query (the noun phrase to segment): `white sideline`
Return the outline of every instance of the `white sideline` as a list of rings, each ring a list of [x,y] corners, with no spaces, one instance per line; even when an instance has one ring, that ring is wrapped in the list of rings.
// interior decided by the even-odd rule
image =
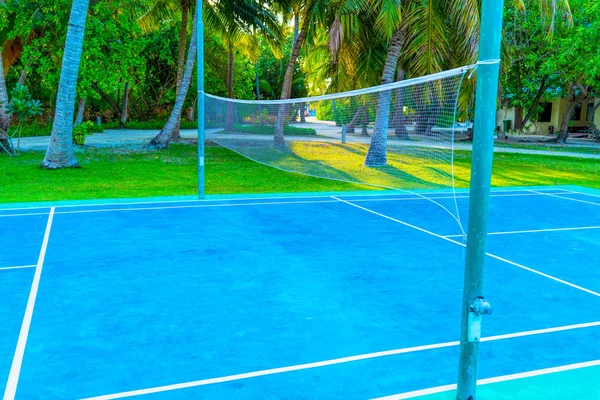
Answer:
[[[22,266],[18,266],[6,267],[2,267],[1,266],[0,271],[5,270],[12,270],[19,269],[34,268],[38,266],[36,265],[26,265]]]
[[[50,234],[54,215],[54,207],[52,207],[49,214],[44,236],[36,268],[32,283],[28,300],[21,327],[14,355],[5,390],[3,400],[13,400],[15,397],[20,373],[24,354],[34,310],[38,290],[43,267]]]
[[[278,368],[269,369],[233,375],[174,384],[111,394],[87,398],[82,400],[106,400],[123,398],[188,388],[215,384],[269,375],[328,366],[345,363],[375,358],[409,353],[457,346],[461,343],[458,341],[448,342],[370,353],[322,361]],[[542,329],[485,337],[480,340],[483,342],[488,342],[535,335],[558,332],[577,329],[581,329],[600,326],[600,321]]]
[[[84,204],[62,205],[53,206],[57,209],[66,208],[81,208],[88,207],[138,205],[189,203],[206,203],[211,202],[238,201],[292,199],[329,198],[330,194],[322,195],[292,196],[253,197],[241,198],[227,198],[196,200],[191,199],[187,200],[142,201],[131,202],[98,203]],[[348,194],[338,194],[342,197],[362,197],[401,196],[405,196],[410,200],[422,200],[424,199],[406,191],[399,190],[394,193],[388,193],[382,190],[382,193]],[[546,194],[544,193],[537,194],[531,193],[531,189],[492,189],[492,193],[517,192],[524,192],[520,194],[490,195],[493,197],[532,196]],[[47,209],[52,206],[5,208],[0,208],[0,212],[26,210]],[[36,215],[47,215],[48,211],[43,213],[31,213],[10,215],[1,213],[0,217]],[[441,191],[437,192],[431,192],[417,193],[421,196],[426,195],[452,194],[452,192],[446,191]],[[536,189],[539,191],[568,191],[565,189]],[[460,196],[468,199],[468,192],[466,196]],[[405,194],[398,192],[406,192]]]
[[[600,206],[600,203],[593,202],[567,197],[561,196],[556,194],[548,193],[543,193],[533,190],[529,190],[530,192],[538,194],[542,194],[546,196],[549,196],[567,200],[588,204],[598,206]]]
[[[492,232],[488,232],[488,235],[507,235],[512,234],[535,233],[552,232],[565,231],[588,230],[600,229],[600,226],[586,226],[584,227],[578,227],[558,228],[554,228],[531,230],[507,231]],[[453,235],[445,235],[446,238],[463,237],[463,235],[459,234]]]
[[[521,379],[544,375],[568,371],[596,366],[600,366],[600,360],[591,361],[578,363],[560,366],[507,375],[477,380],[477,385],[483,385]],[[456,384],[451,384],[435,387],[382,397],[371,399],[372,400],[402,400],[433,394],[456,390],[457,386]]]
[[[576,194],[588,196],[595,197],[600,197],[600,195],[598,195],[582,192],[565,189],[560,189],[563,191],[569,192],[565,194]],[[556,194],[562,194],[560,193],[553,193]],[[538,190],[539,192],[539,189],[535,189]]]
[[[41,213],[33,213],[15,214],[2,214],[1,213],[0,218],[11,217],[16,217],[31,216],[48,215],[48,212],[43,212]],[[0,211],[4,211],[5,210],[0,210]]]
[[[173,206],[140,207],[126,208],[111,208],[75,210],[65,211],[56,211],[55,214],[70,214],[93,213],[120,211],[143,211],[173,209],[200,208],[223,207],[237,207],[252,206],[271,205],[304,204],[334,203],[338,200],[323,200],[334,196],[318,196],[321,200],[293,201],[280,201],[240,203],[207,204],[202,201],[183,201],[197,204]],[[421,197],[407,197],[386,199],[379,198],[373,199],[364,199],[352,200],[355,202],[389,201],[417,201],[445,199],[452,199],[455,197],[433,197],[429,198]],[[492,197],[508,197],[531,196],[542,196],[546,194],[536,194],[530,193],[528,194],[520,194],[492,195]],[[28,213],[26,214],[10,214],[0,215],[0,218],[5,217],[27,216],[34,215],[46,215],[49,213]],[[70,208],[73,206],[58,206],[54,208]],[[401,196],[401,194],[386,194],[386,196]],[[456,198],[468,198],[468,196],[459,196]],[[138,203],[141,204],[156,204],[154,203]],[[353,195],[355,197],[361,195]],[[130,203],[132,205],[137,203]]]
[[[591,290],[562,279],[553,276],[523,265],[517,263],[501,257],[488,252],[486,252],[486,255],[493,258],[504,262],[525,270],[547,278],[574,288],[580,290],[598,297],[600,297],[600,293]],[[405,222],[388,216],[358,205],[348,201],[337,198],[333,195],[332,198],[344,203],[363,210],[378,216],[420,231],[439,238],[456,244],[463,247],[467,245],[449,238]]]

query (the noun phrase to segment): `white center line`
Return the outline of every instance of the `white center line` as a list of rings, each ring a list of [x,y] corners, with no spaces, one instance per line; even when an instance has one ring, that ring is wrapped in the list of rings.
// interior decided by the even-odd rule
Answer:
[[[54,215],[55,208],[52,207],[49,214],[45,232],[35,272],[33,279],[27,304],[11,367],[4,394],[3,400],[13,400],[16,394],[22,363],[27,341],[34,310],[38,290],[46,253],[50,234]]]

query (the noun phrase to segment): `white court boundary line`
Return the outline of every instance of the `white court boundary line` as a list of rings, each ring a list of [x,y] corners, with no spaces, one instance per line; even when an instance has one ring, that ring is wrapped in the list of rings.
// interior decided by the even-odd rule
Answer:
[[[563,191],[570,192],[565,194],[573,194],[589,196],[593,197],[600,198],[600,195],[576,191],[565,189],[560,189]],[[553,193],[556,194],[564,194],[562,193]],[[540,190],[536,189],[537,190],[539,191]],[[546,194],[545,192],[544,194]]]
[[[451,347],[455,347],[460,345],[460,341],[451,341],[442,343],[418,346],[358,355],[316,362],[263,370],[226,376],[155,387],[111,394],[87,398],[82,400],[107,400],[124,398],[195,387],[215,384],[289,372],[322,367],[351,362],[375,358],[430,350]],[[480,340],[483,342],[489,342],[514,338],[566,331],[600,326],[600,321],[549,328],[485,337]]]
[[[488,252],[486,252],[486,255],[493,258],[504,262],[533,273],[547,278],[585,292],[595,296],[600,297],[600,293],[591,290],[559,278],[509,260]],[[381,217],[417,230],[422,232],[439,238],[445,240],[463,247],[467,245],[449,238],[405,222],[388,216],[358,205],[348,201],[337,198],[333,196],[331,197],[339,201]]]
[[[533,190],[529,190],[530,192],[547,196],[573,201],[592,205],[599,206],[600,206],[600,203],[593,202],[584,200],[567,197],[566,197],[551,193],[543,193]]]
[[[2,214],[1,213],[0,218],[17,217],[32,216],[36,216],[45,215],[45,216],[49,214],[49,212],[41,212],[39,213],[32,213],[12,214]],[[0,211],[4,211],[2,210],[0,210]]]
[[[587,226],[585,227],[578,227],[556,228],[552,228],[532,230],[507,231],[489,232],[488,235],[506,235],[515,234],[534,233],[553,232],[566,231],[589,230],[600,229],[600,226]],[[445,235],[446,238],[463,237],[463,235],[459,234],[453,235]]]
[[[67,208],[76,208],[126,205],[161,204],[192,203],[220,202],[229,201],[273,200],[323,198],[330,198],[332,193],[320,195],[288,196],[254,197],[238,198],[225,198],[196,200],[192,199],[186,200],[142,201],[103,203],[60,205],[54,206],[56,209]],[[345,197],[361,197],[400,196],[405,196],[409,198],[417,195],[400,190],[389,193],[389,190],[381,190],[382,193],[348,194],[339,193],[338,196]],[[534,195],[533,193],[527,194],[525,192],[531,192],[531,189],[492,189],[492,193],[521,192],[524,194],[504,195],[501,196],[513,196]],[[53,206],[39,206],[10,208],[0,208],[0,213],[6,211],[48,209]],[[449,191],[439,191],[437,192],[428,192],[418,193],[418,195],[426,195],[453,194]],[[558,189],[542,188],[537,190],[541,192],[546,191],[550,191],[573,192],[565,189]],[[47,212],[34,214],[32,213],[15,215],[15,216],[36,215],[47,215]],[[466,190],[463,197],[468,198],[468,192]],[[417,196],[413,199],[423,200]],[[501,197],[497,196],[492,194],[493,197]],[[534,194],[539,195],[546,193]],[[464,194],[460,191],[459,194]],[[6,215],[0,215],[1,217]]]
[[[44,236],[36,268],[31,287],[30,292],[19,335],[14,355],[3,398],[5,400],[13,400],[15,397],[20,373],[24,354],[35,305],[38,290],[43,267],[52,225],[55,208],[52,207],[49,214]]]
[[[0,271],[8,270],[25,269],[30,268],[34,268],[38,266],[36,265],[23,265],[25,266],[20,266],[4,267],[0,267]]]
[[[476,380],[478,386],[515,380],[556,373],[579,369],[597,366],[600,366],[600,360],[591,361],[578,363],[560,366],[507,375]],[[457,384],[451,384],[431,388],[408,392],[382,397],[371,399],[372,400],[403,400],[422,396],[456,390],[457,388]]]
[[[56,211],[55,214],[71,214],[90,213],[132,211],[144,211],[174,209],[201,208],[222,207],[238,207],[251,206],[274,205],[301,204],[335,203],[339,201],[329,200],[325,200],[336,196],[315,196],[314,198],[324,199],[322,200],[292,201],[278,201],[262,202],[238,203],[206,204],[202,201],[184,201],[182,202],[201,203],[197,204],[170,206],[140,207],[120,208],[106,208],[64,211]],[[406,197],[396,198],[386,198],[364,199],[352,200],[356,202],[389,201],[419,201],[445,199],[452,199],[455,197],[443,197],[441,196],[429,198],[419,197],[408,197],[411,195],[406,195]],[[520,194],[507,194],[493,195],[490,197],[509,197],[532,196],[544,196],[547,194],[524,193]],[[37,215],[48,215],[48,213],[27,213],[23,214],[0,214],[0,218]],[[384,196],[402,196],[402,194],[387,194]],[[54,208],[70,208],[74,206],[58,206]],[[457,196],[457,198],[468,199],[470,196]],[[133,204],[156,204],[154,203],[130,203]],[[379,197],[379,195],[364,195],[367,197],[372,196]],[[352,195],[358,197],[363,195]],[[287,199],[285,196],[280,199]]]

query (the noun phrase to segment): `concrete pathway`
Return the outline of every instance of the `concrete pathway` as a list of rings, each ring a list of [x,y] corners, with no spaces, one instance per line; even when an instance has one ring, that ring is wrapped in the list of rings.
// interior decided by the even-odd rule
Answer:
[[[112,147],[132,145],[138,146],[147,144],[160,130],[106,130],[105,132],[92,135],[86,139],[86,144],[95,147]],[[539,154],[543,155],[584,158],[589,159],[600,159],[600,154],[584,153],[572,151],[556,151],[496,146],[495,153]],[[307,136],[286,136],[287,140],[318,141],[331,141],[331,139],[341,140],[340,128],[326,122],[324,123],[309,123],[311,127],[318,129],[319,135],[315,137]],[[21,138],[21,150],[38,150],[47,148],[49,141],[49,136]],[[271,136],[267,135],[262,136],[254,135],[223,135],[214,133],[219,129],[206,129],[206,138],[239,139],[258,139],[271,140]],[[426,141],[402,142],[403,145],[433,147],[439,146],[439,143]],[[371,137],[348,135],[348,142],[355,143],[369,143]],[[181,137],[185,139],[197,139],[197,130],[181,130]],[[471,143],[463,143],[457,142],[454,149],[471,151],[472,147]],[[583,147],[592,147],[588,145]],[[598,149],[600,153],[600,145]]]

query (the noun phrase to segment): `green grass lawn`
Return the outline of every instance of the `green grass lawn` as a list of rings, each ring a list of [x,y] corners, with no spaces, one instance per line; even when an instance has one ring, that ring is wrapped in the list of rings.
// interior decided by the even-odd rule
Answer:
[[[175,143],[166,151],[135,151],[119,149],[89,149],[77,151],[77,157],[83,168],[53,171],[41,170],[39,165],[44,156],[44,152],[26,152],[13,159],[0,153],[0,202],[18,202],[112,198],[131,198],[196,194],[197,177],[196,146]],[[282,171],[255,163],[224,148],[208,147],[206,157],[206,188],[208,194],[309,192],[348,191],[374,188],[354,184],[309,177]],[[579,185],[600,188],[600,164],[599,160],[539,155],[509,154],[495,154],[493,185],[497,186],[546,185]],[[455,169],[457,185],[462,188],[468,185],[470,152],[457,152]]]

